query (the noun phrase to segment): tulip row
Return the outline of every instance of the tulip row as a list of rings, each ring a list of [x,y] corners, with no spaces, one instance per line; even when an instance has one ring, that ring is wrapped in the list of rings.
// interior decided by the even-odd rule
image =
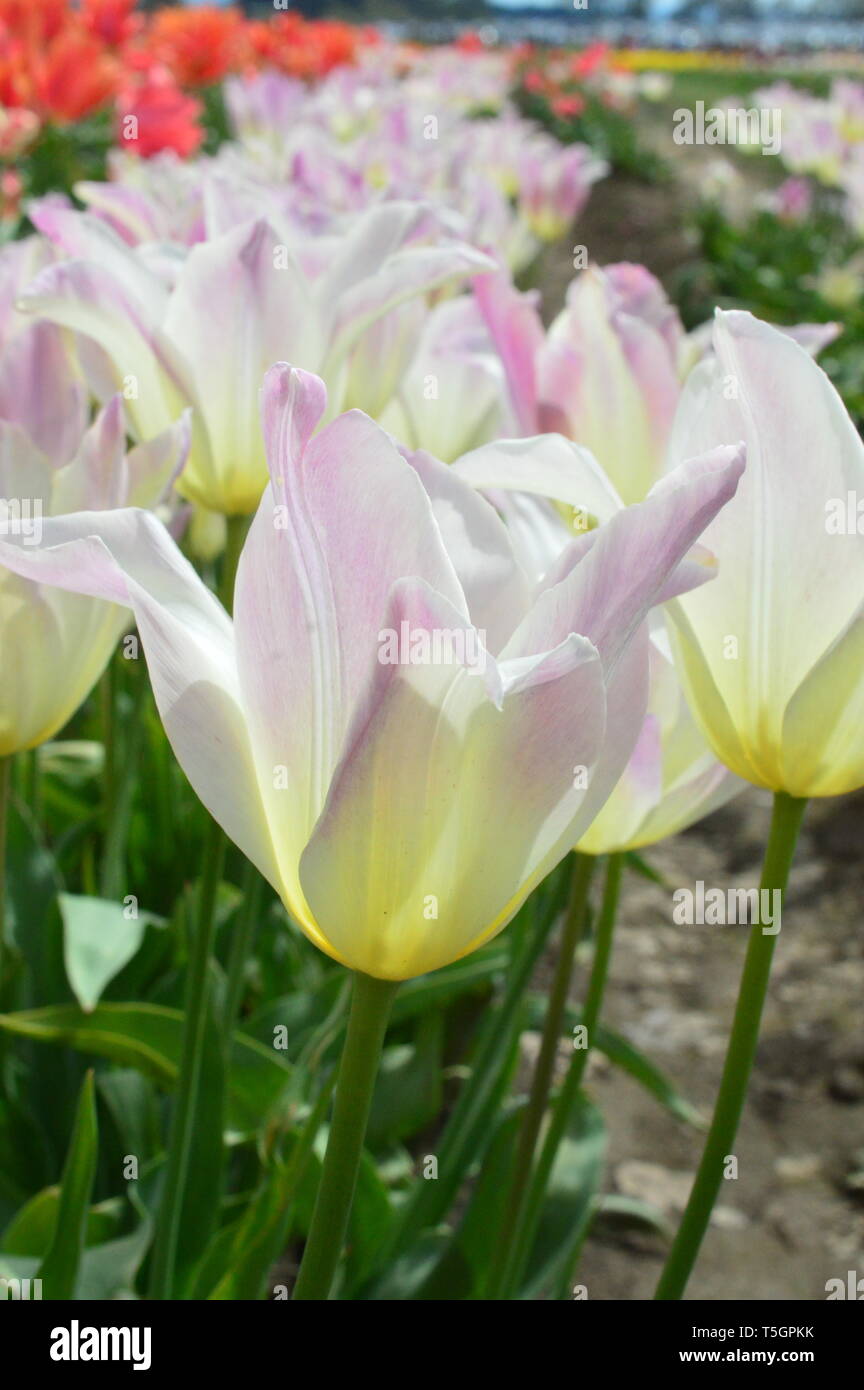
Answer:
[[[14,1163],[2,1192],[25,1197],[1,1241],[3,1270],[42,1276],[49,1296],[261,1297],[276,1259],[304,1241],[293,1298],[565,1297],[584,1240],[602,1160],[602,1120],[582,1086],[591,1049],[616,1050],[601,1013],[627,856],[687,827],[751,784],[775,793],[761,889],[783,895],[806,802],[863,786],[861,535],[826,523],[833,504],[864,491],[864,445],[816,357],[835,327],[779,329],[737,310],[688,335],[658,282],[639,265],[582,269],[550,327],[512,277],[545,238],[564,234],[604,168],[586,148],[561,148],[500,101],[505,66],[495,54],[476,58],[499,114],[473,120],[449,50],[422,60],[334,74],[313,90],[275,73],[232,81],[226,95],[237,138],[211,159],[116,165],[111,183],[79,186],[84,211],[49,196],[28,209],[37,234],[0,252],[0,814],[9,865],[0,899],[0,1134],[35,1130],[24,1062],[41,1089],[60,1074],[12,1040],[59,1042],[124,1065],[99,1071],[100,1100],[117,1130],[104,1166],[123,1154],[128,1206],[106,1241],[86,1233],[112,1217],[91,1204],[96,1168],[94,1085],[84,1080],[58,1198],[33,1191]],[[656,1296],[681,1298],[712,1211],[745,1098],[777,934],[753,925],[718,1101],[696,1181]],[[446,1010],[472,1002],[479,985],[489,1006],[473,1025],[467,1076],[419,1174],[404,1142],[440,1118]],[[540,1004],[541,1045],[526,1100],[506,1106],[534,968],[560,923],[552,986]],[[607,866],[578,1046],[555,1084],[575,956],[592,920],[592,877],[598,860]],[[65,726],[94,732],[88,696],[101,679],[101,790],[95,827],[64,762],[87,746],[54,741]],[[570,1144],[581,1158],[571,1226],[548,1221]],[[153,1083],[176,1091],[170,1118],[160,1112]],[[52,859],[22,802],[51,829]]]

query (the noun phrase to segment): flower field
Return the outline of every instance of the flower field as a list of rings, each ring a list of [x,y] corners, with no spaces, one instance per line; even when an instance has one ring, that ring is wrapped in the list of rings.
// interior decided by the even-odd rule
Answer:
[[[380,25],[273,10],[141,8],[129,0],[0,0],[0,1289],[7,1298],[75,1302],[751,1300],[857,1298],[864,1161],[860,837],[864,752],[864,74],[854,54],[795,57],[614,48],[595,39],[559,48],[500,43],[485,28],[427,47]]]

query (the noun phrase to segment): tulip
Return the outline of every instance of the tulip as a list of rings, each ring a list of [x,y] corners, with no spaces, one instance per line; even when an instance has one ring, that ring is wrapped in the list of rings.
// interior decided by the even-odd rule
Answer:
[[[511,430],[504,376],[499,359],[487,341],[484,326],[473,300],[465,296],[439,303],[426,317],[419,332],[413,359],[395,389],[389,389],[379,422],[404,444],[413,449],[423,449],[448,464],[469,450]],[[396,316],[390,315],[369,331],[370,339]],[[397,356],[400,367],[404,365],[404,355]],[[379,376],[384,375],[378,355]]]
[[[54,735],[76,711],[103,672],[128,619],[114,604],[43,586],[19,561],[38,545],[42,527],[82,510],[90,517],[125,504],[149,507],[159,501],[182,466],[188,446],[188,421],[182,421],[146,444],[126,453],[124,417],[121,398],[114,396],[80,440],[76,451],[60,466],[41,449],[18,422],[0,420],[0,639],[4,677],[0,693],[0,758],[37,746]],[[51,398],[44,377],[42,399]],[[46,355],[44,365],[49,368],[56,359]]]
[[[729,512],[706,528],[705,538],[720,560],[719,580],[700,594],[681,595],[672,606],[682,675],[690,705],[716,755],[742,778],[774,792],[774,811],[759,889],[784,892],[808,798],[849,792],[864,785],[864,678],[864,528],[860,524],[859,499],[864,488],[864,446],[835,389],[806,351],[789,337],[741,311],[717,313],[713,356],[700,365],[688,380],[670,443],[671,462],[702,442],[743,436],[748,450],[748,472]],[[658,1300],[681,1298],[722,1184],[724,1157],[734,1150],[735,1134],[746,1096],[777,936],[756,923],[752,928],[714,1114],[690,1198],[657,1289]]]
[[[831,382],[808,354],[786,335],[745,313],[718,313],[714,335],[715,356],[701,365],[688,382],[670,446],[670,460],[688,457],[693,449],[740,437],[746,441],[750,464],[735,503],[705,531],[705,542],[720,560],[718,582],[678,600],[674,607],[682,672],[691,706],[717,756],[739,776],[755,784],[799,798],[842,794],[864,785],[864,739],[861,718],[864,684],[859,671],[864,643],[864,527],[859,528],[856,500],[864,495],[864,446]]]
[[[542,241],[553,241],[565,234],[587,202],[593,183],[604,177],[610,167],[603,161],[595,158],[588,147],[583,145],[560,146],[550,139],[527,148],[521,163],[519,192],[520,208],[531,231]]]
[[[322,372],[338,394],[346,361],[370,324],[406,300],[492,266],[488,258],[460,243],[423,244],[432,224],[429,208],[392,202],[363,214],[335,247],[323,240],[290,246],[266,221],[247,222],[193,249],[177,268],[172,288],[101,220],[56,207],[40,209],[38,224],[73,258],[42,270],[21,300],[22,307],[95,340],[104,355],[95,391],[123,390],[134,431],[143,440],[166,428],[186,404],[193,407],[193,442],[179,488],[189,500],[227,515],[247,514],[256,507],[266,482],[266,462],[257,421],[257,388],[266,365],[290,351],[294,359]]]
[[[635,740],[646,702],[643,618],[706,523],[733,493],[742,467],[740,451],[729,448],[690,463],[645,501],[572,544],[551,581],[535,587],[520,567],[497,514],[459,475],[427,454],[405,459],[382,429],[357,410],[344,414],[315,434],[327,406],[322,380],[279,363],[267,373],[262,394],[263,430],[272,475],[239,560],[232,623],[153,515],[132,509],[49,520],[39,549],[14,551],[17,570],[80,593],[128,605],[135,611],[161,716],[180,763],[205,806],[275,888],[311,941],[355,971],[354,993],[322,1176],[295,1298],[327,1298],[344,1237],[388,1012],[397,981],[438,968],[475,950],[501,930],[588,823],[616,780]],[[170,1283],[171,1241],[159,1240],[159,1268]],[[206,967],[206,937],[195,957]]]
[[[406,462],[383,431],[359,412],[349,412],[312,437],[327,405],[322,382],[281,364],[266,374],[262,424],[272,476],[240,559],[232,624],[152,515],[134,511],[46,520],[41,547],[14,551],[19,572],[134,608],[166,730],[193,787],[226,832],[270,880],[310,940],[351,968],[382,979],[401,980],[453,962],[496,935],[584,829],[621,771],[644,714],[644,646],[628,646],[648,609],[715,510],[732,494],[743,464],[733,448],[689,464],[644,502],[572,544],[549,584],[531,586],[494,511],[451,471],[425,455]],[[435,658],[392,653],[380,635],[446,633],[453,650]],[[574,786],[574,766],[587,769],[587,785]]]
[[[725,802],[743,785],[713,758],[684,701],[661,617],[651,614],[648,708],[632,755],[608,799],[576,845],[570,905],[564,921],[530,1093],[521,1124],[507,1197],[508,1218],[495,1248],[486,1296],[501,1299],[513,1295],[531,1246],[550,1173],[578,1097],[588,1051],[575,1052],[555,1105],[553,1120],[537,1153],[558,1053],[577,945],[584,931],[590,881],[597,855],[609,854],[602,908],[596,923],[595,951],[583,1018],[590,1039],[595,1036],[611,953],[624,851],[654,842],[691,824]],[[592,454],[555,434],[538,439],[490,444],[457,461],[452,470],[483,491],[507,523],[511,538],[525,570],[541,580],[563,564],[574,533],[588,537],[622,511],[623,503]],[[717,565],[703,547],[695,547],[660,598],[669,597],[677,584],[687,589],[712,578]],[[512,353],[511,368],[519,368],[519,347],[526,335],[502,335]]]
[[[544,334],[533,295],[518,293],[504,272],[480,277],[474,283],[475,297],[505,371],[514,415],[522,434],[558,431],[590,450],[625,503],[640,500],[664,472],[669,439],[683,384],[692,368],[711,347],[708,324],[686,335],[677,312],[658,281],[642,266],[622,263],[586,269],[570,283],[566,307]],[[801,324],[784,330],[815,354],[838,335],[838,324]]]
[[[626,503],[641,498],[661,474],[668,435],[679,396],[684,332],[677,314],[656,280],[643,267],[624,263],[600,269],[593,266],[572,281],[565,308],[551,326],[538,364],[538,393],[546,413],[545,427],[558,429],[589,449],[610,477]]]

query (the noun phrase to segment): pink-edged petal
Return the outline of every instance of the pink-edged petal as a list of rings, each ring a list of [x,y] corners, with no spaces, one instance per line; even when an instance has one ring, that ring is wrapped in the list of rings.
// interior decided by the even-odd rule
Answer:
[[[391,585],[406,573],[423,576],[467,616],[465,599],[420,480],[382,429],[357,411],[342,416],[309,440],[326,399],[320,380],[281,363],[268,371],[262,393],[263,428],[273,480],[258,509],[239,565],[235,598],[238,666],[263,794],[267,798],[287,876],[321,809],[354,706],[376,660],[382,619]],[[286,769],[281,789],[274,769]]]
[[[589,638],[599,650],[606,666],[611,669],[629,639],[663,591],[673,573],[712,518],[734,494],[744,467],[743,448],[719,448],[703,458],[689,461],[658,485],[645,501],[620,511],[602,526],[582,539],[584,554],[565,579],[541,593],[533,609],[515,633],[504,654],[515,654],[554,646],[573,630]]]
[[[535,434],[539,428],[536,371],[536,363],[544,338],[542,323],[536,305],[536,295],[524,294],[516,290],[506,273],[500,271],[493,274],[478,277],[473,283],[474,294],[487,326],[490,336],[503,363],[517,427],[523,435]]]
[[[195,393],[210,442],[212,476],[199,487],[201,501],[231,513],[249,513],[256,507],[267,481],[267,464],[260,430],[258,396],[265,371],[275,361],[287,358],[315,370],[323,358],[325,339],[310,299],[309,288],[295,261],[272,228],[262,219],[192,248],[178,280],[164,322],[164,334],[182,354],[194,375]]]
[[[129,509],[111,512],[93,512],[46,519],[40,547],[0,544],[0,561],[22,577],[131,608],[135,614],[159,711],[174,752],[199,798],[229,836],[275,886],[280,886],[275,856],[258,788],[239,690],[231,622],[156,518],[148,512]]]
[[[680,611],[701,652],[687,641],[692,678],[705,693],[695,702],[707,710],[711,688],[720,693],[732,724],[739,730],[749,751],[730,765],[742,772],[749,759],[755,780],[771,779],[769,748],[779,749],[784,712],[789,699],[864,599],[864,542],[853,526],[835,534],[829,524],[829,506],[844,507],[850,493],[860,496],[864,477],[864,447],[838,395],[820,367],[789,336],[739,311],[719,314],[715,330],[716,357],[696,368],[689,378],[669,449],[673,461],[723,440],[744,439],[749,462],[736,499],[708,526],[703,539],[719,561],[719,579],[680,600]],[[725,732],[725,762],[733,758]],[[735,659],[729,657],[730,639],[735,639]],[[711,724],[721,729],[715,711]]]
[[[315,286],[316,299],[323,317],[332,325],[326,375],[338,366],[370,324],[405,301],[453,282],[494,268],[491,259],[464,243],[443,241],[429,245],[415,244],[424,224],[432,217],[431,209],[423,205],[392,202],[371,209],[347,235],[338,250],[333,264]]]
[[[399,979],[423,973],[467,954],[506,925],[537,880],[546,824],[557,821],[573,795],[573,766],[595,764],[606,724],[601,665],[591,644],[572,636],[561,647],[499,673],[504,697],[500,709],[490,700],[486,682],[459,662],[381,664],[356,715],[324,809],[301,861],[301,880],[307,902],[333,954],[353,967],[384,978]],[[395,586],[386,625],[396,630],[466,632],[459,611],[421,581],[406,579]]]
[[[152,312],[127,292],[123,283],[100,265],[83,260],[55,264],[42,270],[19,301],[22,308],[94,339],[106,356],[99,365],[111,367],[110,384],[100,380],[100,388],[123,393],[129,414],[138,434],[143,438],[168,427],[193,396],[185,367],[161,333]]]
[[[70,261],[82,260],[94,263],[110,274],[123,287],[126,297],[136,305],[140,314],[147,314],[154,323],[160,319],[167,305],[167,296],[160,280],[148,272],[144,264],[114,229],[98,217],[59,205],[56,201],[46,199],[33,202],[28,209],[31,220]]]
[[[525,439],[494,441],[463,456],[452,465],[455,472],[474,487],[485,492],[496,490],[516,491],[541,496],[577,509],[597,521],[605,521],[624,506],[614,486],[590,452],[558,434],[547,434]]]
[[[8,341],[0,361],[0,418],[19,423],[55,467],[60,467],[72,458],[88,420],[89,406],[87,389],[74,368],[60,329],[54,324],[39,322],[29,324]]]
[[[459,476],[457,472],[421,450],[407,456],[431,500],[433,513],[463,590],[474,626],[484,631],[488,649],[498,652],[528,608],[531,588],[528,578],[516,559],[507,529],[493,507]]]

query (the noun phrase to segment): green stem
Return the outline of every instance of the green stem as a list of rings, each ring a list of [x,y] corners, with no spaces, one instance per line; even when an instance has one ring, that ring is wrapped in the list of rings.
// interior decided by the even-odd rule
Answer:
[[[222,556],[218,592],[218,597],[229,614],[233,613],[233,602],[237,568],[250,523],[250,516],[238,515],[226,518],[227,526],[226,545]]]
[[[355,975],[353,997],[325,1158],[310,1229],[293,1297],[299,1300],[327,1300],[339,1260],[347,1228],[377,1072],[391,1005],[398,985],[359,973]]]
[[[178,1237],[187,1185],[190,1178],[189,1163],[211,999],[209,966],[215,933],[215,907],[225,848],[225,837],[220,827],[211,820],[205,847],[197,920],[192,934],[184,1014],[184,1032],[179,1080],[169,1140],[164,1190],[157,1222],[150,1279],[150,1299],[169,1300],[175,1296],[175,1268],[178,1250]]]
[[[8,813],[12,766],[13,761],[11,756],[2,756],[0,760],[0,998],[2,998],[3,975],[5,966],[6,890],[6,851],[8,828]]]
[[[514,1234],[510,1259],[501,1279],[501,1296],[506,1299],[513,1297],[531,1250],[549,1181],[560,1145],[566,1133],[580,1090],[593,1038],[597,1028],[608,976],[623,867],[623,855],[615,853],[609,856],[601,906],[597,921],[594,954],[582,1019],[586,1032],[586,1046],[575,1051],[553,1110],[551,1119],[521,1211],[518,1226]]]
[[[730,1155],[742,1113],[757,1046],[762,1014],[777,934],[766,934],[758,923],[751,930],[725,1062],[710,1129],[690,1197],[654,1296],[657,1300],[668,1301],[681,1299],[699,1252],[722,1181],[726,1158]],[[784,892],[807,802],[779,792],[775,794],[771,826],[759,889]]]
[[[102,784],[103,788],[102,809],[103,843],[107,846],[115,819],[117,787],[116,768],[116,722],[115,718],[116,682],[112,656],[101,678],[99,692],[101,712],[103,755]],[[104,867],[107,854],[103,849],[103,878],[108,872]],[[103,892],[106,897],[110,896],[103,881]]]
[[[520,1226],[539,1133],[547,1110],[556,1059],[560,1043],[577,948],[583,935],[589,889],[596,862],[595,857],[575,852],[573,858],[570,899],[561,937],[553,981],[546,1012],[540,1049],[534,1071],[528,1102],[523,1116],[506,1207],[509,1218],[502,1227],[490,1265],[490,1277],[486,1296],[494,1300],[512,1254],[514,1237]]]

